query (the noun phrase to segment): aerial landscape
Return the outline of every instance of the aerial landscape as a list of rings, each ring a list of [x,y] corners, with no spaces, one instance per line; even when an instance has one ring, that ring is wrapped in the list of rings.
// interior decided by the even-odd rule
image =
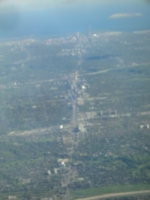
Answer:
[[[107,31],[93,30],[90,26],[88,31],[79,31],[63,36],[46,36],[42,38],[32,37],[21,37],[0,39],[0,112],[0,200],[92,200],[96,199],[129,200],[150,200],[150,79],[150,30],[114,31]],[[133,15],[140,17],[139,13]],[[112,15],[113,19],[117,15]]]
[[[1,113],[1,129],[0,142],[1,153],[0,160],[1,160],[0,177],[1,199],[6,199],[10,196],[15,196],[19,199],[38,197],[42,199],[46,196],[61,199],[65,199],[65,195],[69,195],[68,199],[76,199],[80,197],[88,195],[83,192],[89,188],[99,188],[98,193],[103,195],[103,188],[113,186],[109,191],[116,191],[118,185],[135,187],[150,188],[150,150],[149,145],[150,115],[149,92],[150,70],[149,68],[150,62],[149,54],[150,50],[149,43],[150,31],[132,33],[112,32],[103,33],[98,32],[88,35],[76,34],[67,38],[62,38],[42,40],[29,39],[0,42],[1,66]],[[124,187],[118,190],[126,190]]]

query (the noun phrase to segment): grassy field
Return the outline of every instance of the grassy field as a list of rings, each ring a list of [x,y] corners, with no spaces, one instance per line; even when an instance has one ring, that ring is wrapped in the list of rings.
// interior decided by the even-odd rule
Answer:
[[[103,187],[92,188],[80,190],[76,190],[71,192],[71,194],[73,198],[73,199],[82,198],[90,197],[104,194],[116,193],[125,192],[137,191],[144,190],[150,190],[150,184],[140,184],[138,185],[119,185]]]

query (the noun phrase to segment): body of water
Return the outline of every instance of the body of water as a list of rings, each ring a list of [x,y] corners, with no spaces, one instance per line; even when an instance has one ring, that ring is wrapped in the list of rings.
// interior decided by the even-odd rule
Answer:
[[[145,3],[141,3],[136,3],[121,5],[116,4],[108,5],[103,4],[98,6],[92,5],[85,5],[73,7],[49,9],[34,11],[24,11],[17,13],[12,13],[4,17],[4,21],[7,17],[7,23],[9,23],[10,27],[0,27],[0,38],[30,37],[41,38],[45,37],[60,36],[64,36],[72,34],[78,32],[88,32],[90,28],[93,31],[125,31],[146,30],[150,30],[150,5]],[[134,16],[110,18],[111,16],[118,13],[132,14]]]

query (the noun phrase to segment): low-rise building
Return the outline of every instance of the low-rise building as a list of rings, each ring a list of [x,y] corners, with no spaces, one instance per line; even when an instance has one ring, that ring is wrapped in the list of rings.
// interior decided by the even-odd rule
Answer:
[[[18,198],[15,196],[8,196],[8,200],[16,200]]]

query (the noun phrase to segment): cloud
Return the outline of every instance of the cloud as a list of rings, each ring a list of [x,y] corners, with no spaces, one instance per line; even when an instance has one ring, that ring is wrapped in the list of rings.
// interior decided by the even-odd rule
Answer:
[[[116,13],[114,14],[113,14],[108,18],[113,19],[121,18],[134,17],[141,17],[142,15],[142,13]]]
[[[134,13],[134,17],[135,16],[139,17],[143,15],[142,13]]]

